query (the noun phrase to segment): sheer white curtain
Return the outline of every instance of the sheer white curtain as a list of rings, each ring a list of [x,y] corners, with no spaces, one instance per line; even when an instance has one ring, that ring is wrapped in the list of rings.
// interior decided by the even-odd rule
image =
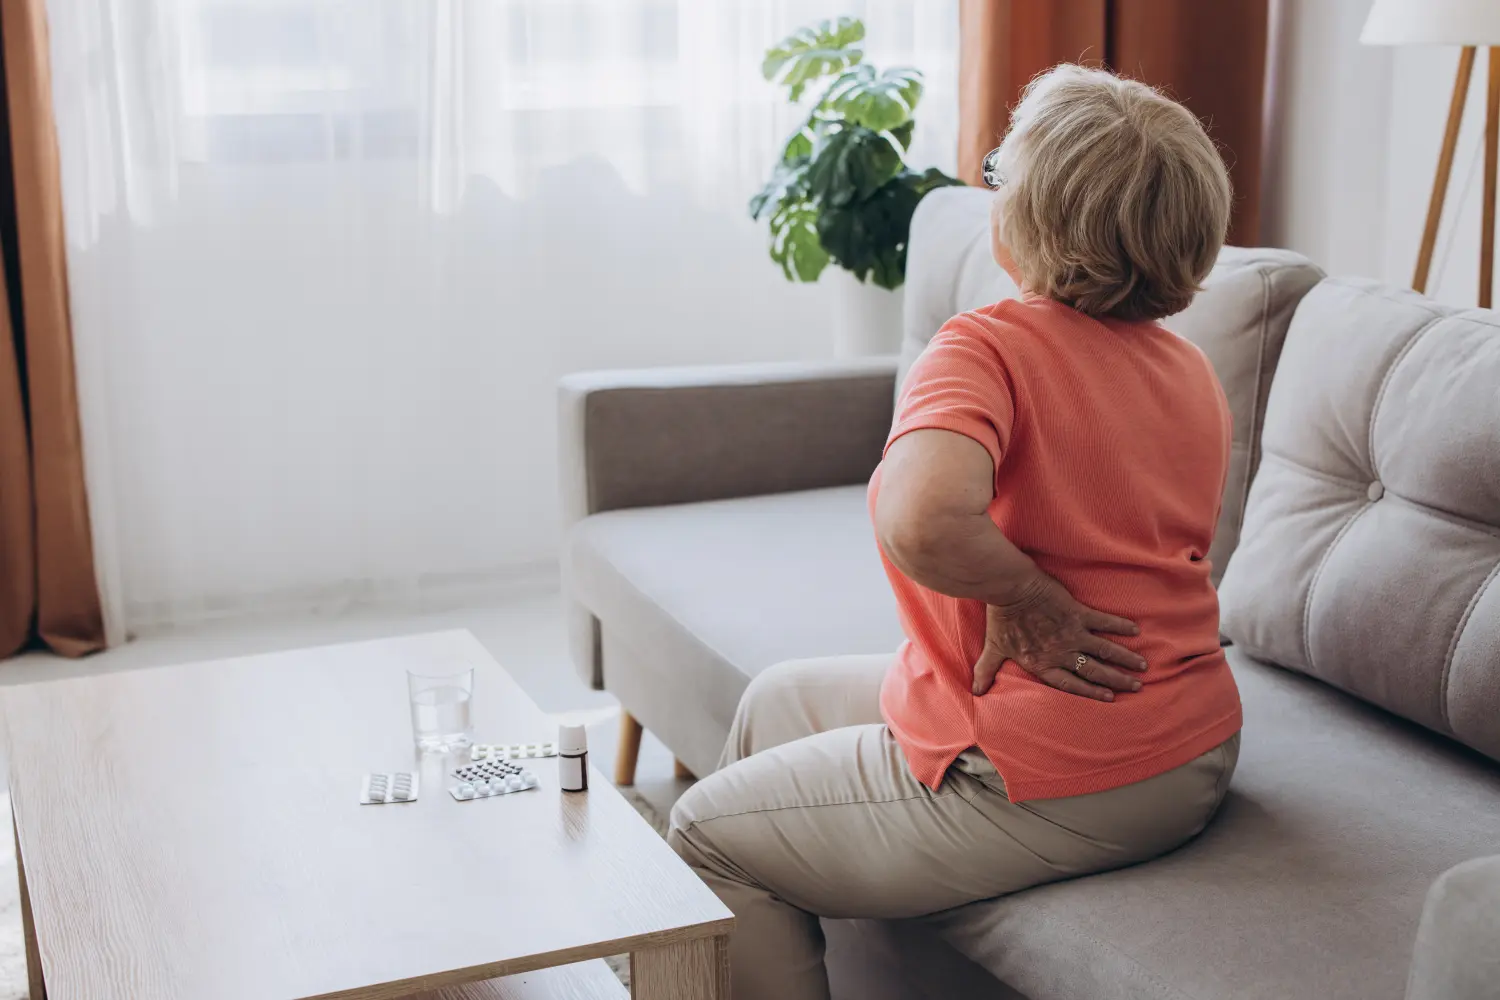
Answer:
[[[956,111],[957,0],[53,0],[49,9],[78,365],[99,561],[114,631],[285,606],[320,607],[371,598],[414,598],[548,571],[556,554],[554,383],[559,374],[581,368],[824,356],[829,352],[829,297],[821,286],[789,286],[765,256],[765,237],[744,210],[797,116],[758,75],[764,47],[807,21],[849,12],[867,20],[870,60],[919,66],[929,77],[913,160],[952,169]]]

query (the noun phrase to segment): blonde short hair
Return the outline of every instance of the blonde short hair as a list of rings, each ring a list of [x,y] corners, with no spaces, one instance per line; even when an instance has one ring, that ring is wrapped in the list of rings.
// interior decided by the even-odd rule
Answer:
[[[1000,234],[1029,290],[1073,306],[1085,314],[1132,320],[1156,319],[1181,311],[1189,304],[1215,262],[1225,239],[1231,205],[1230,183],[1222,158],[1194,114],[1149,86],[1097,70],[1064,63],[1032,80],[1015,110],[997,160],[1001,174]]]

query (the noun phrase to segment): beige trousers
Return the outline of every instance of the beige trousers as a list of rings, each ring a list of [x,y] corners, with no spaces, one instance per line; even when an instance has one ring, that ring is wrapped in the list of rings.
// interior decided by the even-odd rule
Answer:
[[[877,695],[891,655],[795,661],[773,667],[752,681],[738,708],[720,770],[690,788],[673,810],[669,842],[738,917],[730,948],[734,1000],[825,1000],[829,995],[819,917],[903,918],[917,916],[1059,880],[1145,861],[1171,851],[1203,830],[1225,795],[1237,758],[1239,737],[1172,771],[1132,785],[1079,797],[1010,803],[995,768],[975,749],[958,758],[935,793],[911,776],[903,752],[881,720]]]

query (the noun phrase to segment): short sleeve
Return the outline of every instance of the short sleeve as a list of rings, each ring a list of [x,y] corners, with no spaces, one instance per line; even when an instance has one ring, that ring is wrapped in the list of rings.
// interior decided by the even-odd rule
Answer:
[[[949,321],[931,342],[909,371],[897,408],[897,415],[885,448],[905,434],[918,429],[940,429],[958,433],[977,441],[990,455],[997,471],[1008,447],[1015,419],[1014,387],[995,337],[971,316],[961,316]]]

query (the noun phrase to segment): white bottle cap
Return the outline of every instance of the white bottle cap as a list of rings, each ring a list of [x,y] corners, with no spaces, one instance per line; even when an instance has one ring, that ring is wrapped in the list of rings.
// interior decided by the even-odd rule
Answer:
[[[560,754],[579,754],[587,751],[587,736],[585,727],[580,724],[564,724],[559,727],[558,750]]]

